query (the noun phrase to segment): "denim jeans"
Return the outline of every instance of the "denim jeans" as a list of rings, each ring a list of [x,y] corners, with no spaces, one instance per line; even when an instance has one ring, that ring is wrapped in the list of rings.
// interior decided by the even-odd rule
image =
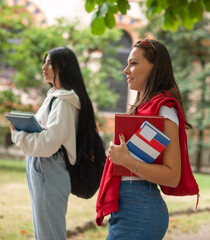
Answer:
[[[26,157],[26,169],[28,185],[31,199],[32,212],[34,229],[35,239],[38,240],[66,240],[66,226],[65,215],[66,215],[68,199],[71,189],[70,179],[68,171],[66,169],[64,160],[60,152],[57,153],[48,158],[42,157]]]
[[[112,213],[109,222],[109,232],[108,236],[106,240],[130,240],[128,239],[137,240],[159,240],[163,239],[168,227],[169,218],[167,206],[161,196],[156,184],[151,183],[146,181],[121,181],[119,200],[119,211]]]

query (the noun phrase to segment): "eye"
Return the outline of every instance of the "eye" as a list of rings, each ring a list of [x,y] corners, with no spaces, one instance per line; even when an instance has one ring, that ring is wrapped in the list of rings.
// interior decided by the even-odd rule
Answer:
[[[137,64],[137,62],[131,62],[132,67],[133,66]]]

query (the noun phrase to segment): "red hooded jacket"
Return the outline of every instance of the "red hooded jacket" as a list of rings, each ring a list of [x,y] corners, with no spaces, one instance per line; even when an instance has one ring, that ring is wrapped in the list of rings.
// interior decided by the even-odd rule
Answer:
[[[137,115],[150,116],[158,116],[159,112],[161,106],[173,107],[177,110],[179,121],[179,136],[181,155],[181,176],[180,181],[177,187],[173,188],[172,187],[160,186],[163,193],[167,195],[181,196],[190,195],[196,195],[196,193],[199,198],[199,190],[198,185],[193,175],[190,164],[189,160],[187,144],[187,139],[185,129],[185,121],[183,113],[179,104],[175,98],[173,98],[162,93],[155,96],[148,102],[139,106],[137,110]],[[113,170],[114,164],[109,161],[109,156],[107,158],[105,166],[100,185],[96,206],[97,215],[96,220],[97,225],[101,226],[105,216],[113,212],[119,211],[119,207],[118,203],[119,197],[119,193],[121,178],[120,176],[113,176]],[[162,159],[158,158],[157,161],[154,161],[155,164],[162,164]]]

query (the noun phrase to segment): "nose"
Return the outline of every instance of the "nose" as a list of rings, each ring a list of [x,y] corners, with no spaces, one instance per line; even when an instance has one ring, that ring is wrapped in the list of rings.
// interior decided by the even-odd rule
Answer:
[[[42,66],[42,70],[45,70],[46,64],[46,63]]]
[[[125,74],[128,74],[129,70],[129,66],[127,65],[124,70],[123,70]]]

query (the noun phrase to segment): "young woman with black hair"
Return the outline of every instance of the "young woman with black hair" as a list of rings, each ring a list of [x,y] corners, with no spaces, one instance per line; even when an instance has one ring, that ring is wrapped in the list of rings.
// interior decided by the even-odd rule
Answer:
[[[173,74],[171,59],[167,49],[162,43],[154,40],[145,39],[136,43],[128,56],[128,63],[124,71],[126,75],[129,88],[137,91],[137,97],[135,102],[131,107],[128,113],[133,115],[156,116],[164,116],[164,133],[170,137],[171,141],[163,152],[163,156],[161,162],[151,164],[136,160],[130,156],[123,133],[120,134],[120,145],[115,145],[114,142],[110,142],[109,154],[102,177],[96,206],[97,214],[96,222],[101,227],[104,216],[111,214],[109,222],[109,232],[107,240],[125,240],[129,239],[140,240],[162,240],[168,228],[169,216],[166,204],[161,195],[157,185],[160,185],[164,193],[171,195],[191,195],[198,194],[198,186],[192,174],[189,162],[187,147],[187,142],[185,128],[191,128],[191,126],[187,121],[184,112],[180,93]],[[128,169],[131,173],[135,173],[136,176],[114,176],[113,171],[114,164],[120,165]]]
[[[75,165],[77,148],[78,144],[83,144],[84,135],[89,133],[90,129],[96,128],[93,106],[87,93],[76,56],[70,49],[61,47],[50,50],[46,55],[44,59],[43,71],[44,81],[48,83],[52,86],[48,92],[47,96],[42,105],[36,114],[37,118],[45,128],[41,133],[28,133],[21,131],[17,131],[11,124],[12,141],[23,150],[24,154],[27,155],[26,160],[26,166],[27,178],[31,199],[34,229],[36,240],[66,240],[66,226],[65,217],[67,209],[68,198],[71,191],[71,185],[68,172],[66,169],[64,158],[59,150],[62,144],[67,151],[68,157],[71,164]],[[49,103],[54,96],[56,98],[49,113]]]

